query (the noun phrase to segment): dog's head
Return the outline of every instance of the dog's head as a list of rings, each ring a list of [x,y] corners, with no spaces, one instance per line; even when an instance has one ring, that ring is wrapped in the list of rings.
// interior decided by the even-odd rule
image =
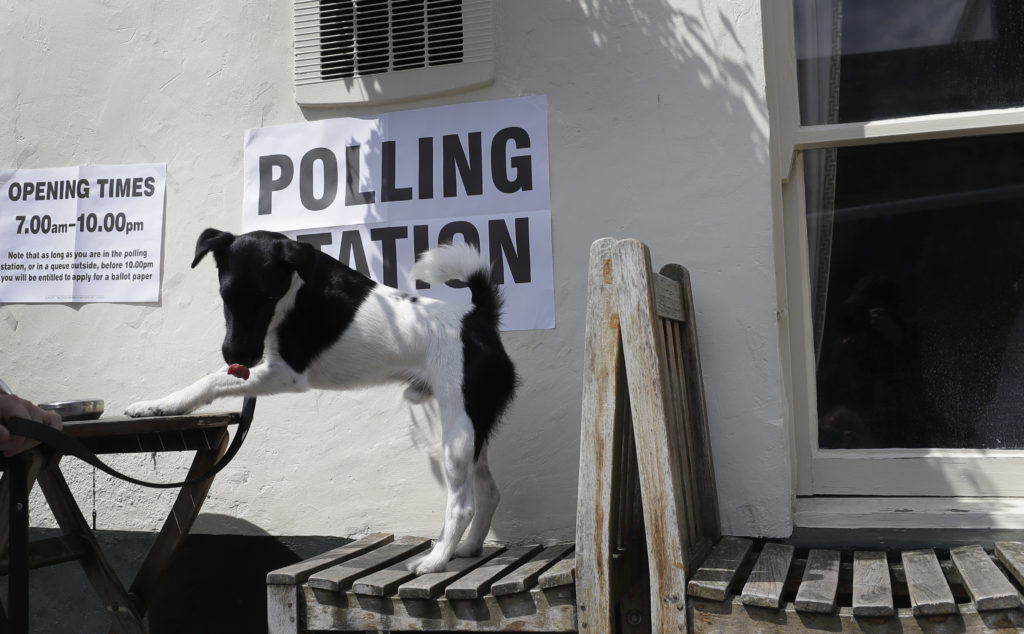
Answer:
[[[197,241],[193,269],[209,252],[213,254],[217,267],[226,324],[226,332],[221,351],[227,364],[255,365],[263,356],[265,338],[279,300],[288,292],[295,274],[306,281],[314,274],[316,263],[315,249],[311,245],[294,241],[281,234],[259,231],[236,236],[230,233],[210,228],[202,232]]]

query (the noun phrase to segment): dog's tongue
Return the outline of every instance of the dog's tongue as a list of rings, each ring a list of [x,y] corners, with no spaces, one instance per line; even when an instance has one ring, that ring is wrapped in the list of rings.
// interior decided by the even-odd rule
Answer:
[[[227,372],[231,375],[238,377],[244,380],[248,379],[250,375],[250,371],[245,365],[237,364],[231,364],[228,368]]]

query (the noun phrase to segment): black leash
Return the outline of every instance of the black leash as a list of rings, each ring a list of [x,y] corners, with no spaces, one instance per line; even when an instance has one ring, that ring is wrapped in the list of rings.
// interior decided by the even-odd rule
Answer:
[[[231,443],[222,458],[205,473],[179,482],[161,483],[147,481],[135,478],[119,471],[108,465],[101,460],[79,440],[63,432],[34,421],[20,418],[9,419],[5,424],[10,434],[25,437],[57,449],[61,454],[73,456],[119,479],[138,485],[151,488],[176,488],[204,481],[214,476],[226,466],[238,452],[249,430],[255,407],[255,397],[246,397],[243,402],[240,422]]]
[[[10,489],[9,505],[8,584],[8,605],[5,631],[15,634],[28,632],[28,490],[25,472],[24,453],[4,459],[0,455],[0,462],[6,462]],[[210,479],[224,468],[238,452],[250,428],[255,408],[255,397],[246,397],[243,402],[239,424],[229,446],[219,461],[204,473],[180,482],[160,483],[145,481],[123,474],[102,461],[80,441],[62,432],[37,422],[20,418],[13,418],[4,423],[11,434],[29,438],[58,450],[64,455],[71,455],[115,477],[137,485],[153,488],[177,488]]]

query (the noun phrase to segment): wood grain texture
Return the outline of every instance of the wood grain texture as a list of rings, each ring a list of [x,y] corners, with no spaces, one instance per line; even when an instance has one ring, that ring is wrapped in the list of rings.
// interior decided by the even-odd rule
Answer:
[[[430,546],[430,539],[415,537],[401,537],[367,553],[322,570],[310,576],[308,582],[311,587],[330,592],[337,592],[346,590],[358,579],[422,551]]]
[[[658,317],[681,322],[686,320],[686,314],[684,313],[680,287],[678,283],[664,276],[655,274],[653,278],[655,297],[655,312]]]
[[[576,579],[575,568],[575,557],[568,557],[559,561],[553,566],[541,574],[538,580],[538,587],[548,589],[563,586],[570,586],[574,584]]]
[[[749,606],[776,608],[780,606],[783,588],[795,550],[792,546],[784,544],[766,543],[763,548],[744,586],[741,597],[742,603]]]
[[[546,548],[523,564],[493,583],[491,589],[491,594],[495,596],[501,596],[525,591],[535,586],[541,574],[573,549],[573,544],[561,544]]]
[[[923,618],[913,614],[911,609],[900,608],[891,618],[868,618],[855,616],[850,607],[843,607],[833,614],[813,614],[797,612],[793,604],[787,604],[781,609],[768,609],[744,605],[738,598],[728,602],[715,602],[695,599],[690,607],[694,634],[792,634],[798,632],[828,632],[834,634],[979,634],[995,632],[1024,632],[1024,609],[979,612],[969,604],[963,605],[958,613]]]
[[[930,549],[903,551],[901,556],[913,613],[922,616],[955,614],[957,609],[953,596],[934,551]]]
[[[445,595],[448,600],[463,599],[476,599],[488,594],[492,583],[497,579],[502,578],[517,566],[527,560],[542,549],[540,545],[527,545],[510,548],[455,581],[445,589]]]
[[[892,587],[888,563],[885,553],[873,551],[858,551],[854,553],[853,573],[852,608],[854,616],[872,617],[891,616],[895,613],[892,591]]]
[[[240,423],[240,412],[211,412],[172,416],[133,418],[122,416],[103,417],[96,420],[66,421],[63,426],[63,431],[69,435],[80,439],[126,435],[179,431],[206,428],[220,428]]]
[[[492,558],[504,550],[502,547],[492,546],[485,546],[478,557],[468,558],[456,558],[449,562],[445,571],[421,575],[406,582],[398,587],[398,597],[406,599],[431,599],[441,594],[446,586],[466,573]]]
[[[587,616],[580,625],[582,632],[612,632],[614,617],[612,598],[612,557],[615,539],[611,523],[616,515],[615,503],[618,490],[620,457],[618,439],[623,432],[623,414],[620,395],[625,393],[625,375],[620,370],[619,320],[612,269],[612,251],[616,240],[606,237],[591,244],[587,281],[587,308],[584,347],[583,385],[576,529],[577,602]]]
[[[753,544],[752,540],[726,536],[714,547],[710,554],[688,582],[687,591],[689,596],[719,601],[723,601],[732,592],[740,569],[752,549]]]
[[[698,524],[700,528],[700,537],[713,543],[721,537],[721,532],[717,491],[709,428],[698,337],[696,316],[689,271],[679,264],[669,263],[660,268],[660,274],[678,283],[685,321],[680,325],[682,366],[688,417],[685,427],[689,437],[690,457],[696,480],[690,483],[699,505],[696,511]]]
[[[332,594],[333,600],[321,601],[314,589],[303,585],[306,618],[305,627],[310,631],[396,631],[485,632],[504,631],[527,632],[577,632],[574,599],[571,587],[562,587],[549,590],[534,589],[505,597],[486,596],[475,599],[449,601],[444,596],[430,601],[407,600],[396,597],[362,597],[349,593]]]
[[[289,585],[267,584],[267,634],[298,634],[304,631],[304,617],[303,602],[301,596],[301,585]]]
[[[840,553],[836,550],[812,549],[809,553],[801,583],[794,604],[798,611],[803,612],[828,614],[835,612],[839,579]]]
[[[389,596],[395,593],[400,585],[416,576],[409,568],[413,560],[419,556],[416,552],[407,557],[379,570],[361,577],[351,583],[351,590],[352,594],[381,597]]]
[[[1024,543],[1018,542],[995,542],[995,555],[999,560],[1016,580],[1020,584],[1024,585]]]
[[[268,573],[267,578],[267,584],[276,585],[283,585],[304,583],[311,575],[324,569],[361,555],[373,549],[394,541],[394,535],[387,533],[373,533],[366,536],[322,554]]]
[[[665,401],[669,393],[666,354],[659,332],[650,264],[650,256],[646,246],[635,240],[623,240],[616,243],[613,252],[613,271],[619,307],[619,320],[625,360],[647,538],[648,561],[651,589],[651,628],[658,632],[686,632],[685,594],[689,563],[688,548],[690,540],[682,464],[669,417],[671,405]]]
[[[968,545],[950,549],[950,557],[960,576],[966,590],[979,611],[1014,608],[1020,607],[1020,598],[1016,590],[989,557],[985,550],[979,545]]]

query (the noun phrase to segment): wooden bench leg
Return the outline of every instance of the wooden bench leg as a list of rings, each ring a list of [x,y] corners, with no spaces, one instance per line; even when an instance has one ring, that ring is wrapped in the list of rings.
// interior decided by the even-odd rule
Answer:
[[[141,615],[127,593],[113,568],[105,557],[94,535],[82,514],[59,468],[59,458],[39,473],[39,484],[62,531],[67,535],[76,534],[87,543],[87,552],[81,560],[81,564],[91,584],[113,620],[115,631],[131,634],[143,634],[145,630]]]
[[[154,595],[157,586],[198,516],[214,479],[210,478],[203,481],[182,487],[162,528],[139,570],[131,586],[130,593],[140,614],[144,614]],[[210,469],[221,457],[229,446],[228,435],[225,430],[220,437],[219,443],[215,442],[207,449],[200,449],[196,453],[186,479],[195,477]]]

